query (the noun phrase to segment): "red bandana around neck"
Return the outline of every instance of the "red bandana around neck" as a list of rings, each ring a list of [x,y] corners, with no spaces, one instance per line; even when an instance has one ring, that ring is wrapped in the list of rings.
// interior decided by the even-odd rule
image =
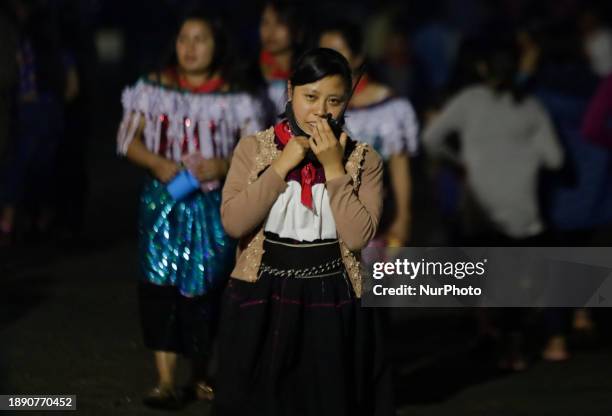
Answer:
[[[176,69],[174,72],[179,88],[183,90],[189,91],[193,93],[210,93],[219,91],[225,84],[225,81],[222,77],[218,76],[208,80],[199,85],[195,86],[191,85],[184,76],[180,74]]]
[[[367,75],[363,75],[362,77],[356,85],[354,94],[356,95],[363,91],[369,84],[370,82],[369,78]]]
[[[262,50],[260,54],[260,64],[263,69],[264,73],[269,79],[274,80],[287,80],[290,76],[290,72],[286,70],[281,69],[279,64],[275,57],[270,53],[266,51]]]
[[[312,210],[313,209],[312,188],[316,175],[316,169],[312,163],[308,162],[300,171],[301,193],[301,203],[305,206]],[[275,133],[283,147],[284,148],[294,135],[293,134],[290,128],[287,120],[284,120],[274,126]]]

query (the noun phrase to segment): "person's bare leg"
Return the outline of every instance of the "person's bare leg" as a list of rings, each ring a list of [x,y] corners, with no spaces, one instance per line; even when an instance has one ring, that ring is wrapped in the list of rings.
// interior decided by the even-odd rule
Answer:
[[[155,351],[154,354],[156,367],[158,372],[159,382],[157,386],[153,388],[143,400],[144,404],[150,407],[171,410],[178,410],[182,405],[180,398],[176,393],[174,386],[174,376],[177,358],[177,354],[172,352],[160,351]]]
[[[594,330],[594,323],[591,318],[590,310],[583,308],[578,308],[580,309],[575,309],[574,313],[573,322],[573,327],[575,330],[588,332]]]
[[[10,244],[13,237],[16,211],[14,206],[10,205],[6,205],[2,210],[0,218],[0,245],[5,246]]]
[[[550,337],[545,348],[543,351],[542,356],[546,361],[557,362],[564,361],[570,358],[569,353],[567,349],[567,343],[565,337],[561,335]]]
[[[161,351],[154,351],[156,367],[158,372],[159,380],[159,387],[171,389],[174,389],[174,377],[176,365],[177,358],[177,354],[173,352]]]
[[[13,230],[14,226],[15,217],[16,211],[14,205],[7,205],[2,209],[2,214],[0,218],[0,229],[4,232],[9,233]]]

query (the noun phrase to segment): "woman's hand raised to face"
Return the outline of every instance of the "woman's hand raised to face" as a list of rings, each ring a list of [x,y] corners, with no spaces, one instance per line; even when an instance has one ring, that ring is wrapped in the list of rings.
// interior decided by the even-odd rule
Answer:
[[[328,181],[337,177],[344,175],[345,171],[343,165],[343,157],[348,135],[343,131],[338,141],[325,118],[319,118],[316,123],[313,129],[313,133],[308,141],[310,147],[322,165],[325,171],[326,180]]]
[[[304,158],[309,147],[308,140],[305,136],[296,136],[291,139],[284,148],[279,158],[276,159],[272,164],[272,168],[284,179],[289,172],[289,171],[299,164]]]

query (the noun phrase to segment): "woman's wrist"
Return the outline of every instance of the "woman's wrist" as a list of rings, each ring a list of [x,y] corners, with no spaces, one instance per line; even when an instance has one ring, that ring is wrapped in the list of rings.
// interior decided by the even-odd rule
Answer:
[[[225,159],[217,159],[216,161],[215,178],[212,179],[215,180],[221,180],[226,177],[229,168],[229,164],[227,160]]]
[[[346,173],[344,168],[342,164],[340,163],[336,163],[331,165],[323,166],[325,173],[326,181],[332,180],[345,175]]]
[[[155,154],[150,154],[146,161],[146,166],[149,170],[153,170],[157,168],[158,167],[160,163],[162,163],[164,159],[162,157]]]
[[[274,170],[280,177],[284,179],[287,175],[289,171],[286,167],[282,162],[282,160],[278,159],[271,164],[271,166]]]

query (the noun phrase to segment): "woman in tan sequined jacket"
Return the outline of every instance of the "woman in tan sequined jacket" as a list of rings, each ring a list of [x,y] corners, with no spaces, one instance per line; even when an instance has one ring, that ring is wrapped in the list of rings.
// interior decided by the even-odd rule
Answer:
[[[231,166],[224,186],[221,210],[223,226],[229,235],[240,240],[237,256],[237,263],[231,275],[234,278],[252,282],[256,280],[263,251],[263,223],[272,205],[287,187],[287,183],[270,165],[280,154],[274,143],[274,132],[272,128],[254,135],[243,138],[235,150]],[[353,151],[344,167],[346,173],[325,183],[329,199],[342,249],[343,260],[357,296],[361,296],[361,275],[359,267],[359,253],[376,233],[382,206],[382,159],[369,145],[359,143]]]
[[[236,264],[224,295],[219,332],[219,359],[214,414],[221,416],[249,414],[254,415],[306,416],[359,414],[365,416],[390,416],[394,414],[389,370],[385,364],[380,319],[375,310],[361,307],[362,278],[359,261],[360,252],[376,233],[382,209],[382,159],[368,144],[351,141],[344,131],[337,138],[326,119],[327,113],[337,119],[348,99],[352,84],[351,71],[344,57],[332,49],[318,48],[305,53],[300,59],[288,84],[288,101],[284,119],[269,129],[241,139],[235,150],[222,194],[221,213],[222,223],[228,235],[240,239]]]

